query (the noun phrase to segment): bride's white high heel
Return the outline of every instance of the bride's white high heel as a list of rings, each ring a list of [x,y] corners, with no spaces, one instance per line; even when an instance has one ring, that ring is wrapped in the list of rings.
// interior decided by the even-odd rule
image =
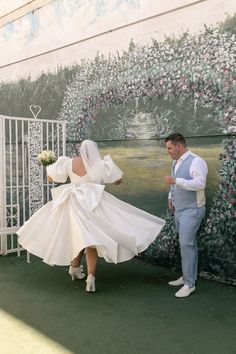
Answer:
[[[86,275],[85,274],[83,269],[83,265],[80,266],[75,268],[71,266],[70,265],[69,272],[70,276],[71,275],[72,280],[73,282],[75,278],[82,279],[84,279]]]
[[[88,274],[88,276],[86,282],[87,283],[86,287],[86,291],[89,292],[94,292],[96,291],[95,286],[95,278],[92,274]]]

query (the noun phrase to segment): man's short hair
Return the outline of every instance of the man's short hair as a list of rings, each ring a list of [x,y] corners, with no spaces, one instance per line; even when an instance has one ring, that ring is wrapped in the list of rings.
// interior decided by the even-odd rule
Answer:
[[[178,133],[175,133],[170,135],[165,139],[165,143],[168,143],[166,142],[171,141],[173,145],[181,144],[182,145],[186,147],[186,142],[184,136]]]

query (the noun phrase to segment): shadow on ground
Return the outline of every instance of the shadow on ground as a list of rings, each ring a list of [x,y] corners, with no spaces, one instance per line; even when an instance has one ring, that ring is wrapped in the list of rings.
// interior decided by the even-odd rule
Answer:
[[[117,265],[110,264],[100,261],[97,276],[97,294],[89,294],[85,293],[85,282],[79,280],[72,282],[67,273],[67,267],[49,267],[39,259],[33,256],[30,264],[26,264],[26,255],[19,258],[15,256],[0,257],[0,306],[3,311],[13,316],[51,339],[70,352],[82,354],[131,354],[135,353],[152,354],[206,354],[231,354],[235,353],[236,344],[235,340],[236,310],[236,289],[232,287],[202,279],[198,283],[197,292],[186,299],[177,299],[173,296],[176,289],[169,287],[167,282],[176,276],[167,269],[148,264],[140,260],[136,260]],[[57,353],[56,349],[41,352],[31,348],[31,342],[26,342],[25,346],[26,350],[15,348],[19,354],[38,354]],[[13,333],[9,333],[8,339],[4,335],[4,331],[0,330],[0,339],[1,343],[5,340],[15,340],[17,345],[17,334],[12,329]],[[24,337],[20,337],[21,348],[24,348]],[[8,352],[1,351],[1,354],[8,354]]]

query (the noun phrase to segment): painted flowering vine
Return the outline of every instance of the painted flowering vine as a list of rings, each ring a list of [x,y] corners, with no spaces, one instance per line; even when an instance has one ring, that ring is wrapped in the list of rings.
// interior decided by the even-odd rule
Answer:
[[[221,279],[225,277],[229,278],[236,284],[235,276],[236,272],[236,198],[236,138],[226,139],[223,141],[224,151],[220,157],[221,163],[221,167],[219,171],[220,181],[219,186],[214,198],[212,207],[211,209],[204,228],[202,228],[200,235],[200,245],[202,269],[216,275]]]
[[[152,45],[141,47],[131,46],[129,52],[119,56],[107,58],[98,55],[94,61],[84,63],[80,71],[76,74],[72,83],[68,86],[59,117],[60,119],[69,121],[69,136],[74,140],[80,140],[88,136],[90,126],[95,121],[97,112],[102,109],[121,104],[125,105],[133,99],[140,97],[158,97],[170,101],[177,98],[182,102],[190,99],[194,100],[195,108],[199,105],[211,109],[208,118],[220,124],[225,133],[231,133],[236,131],[235,124],[235,102],[236,92],[235,59],[236,47],[235,36],[222,32],[217,29],[212,30],[208,29],[196,37],[187,34],[177,40],[168,40],[162,43],[153,41]]]
[[[182,103],[192,100],[194,104],[194,112],[200,106],[208,109],[207,119],[221,127],[221,131],[232,136],[236,131],[236,79],[235,64],[236,46],[235,35],[218,29],[207,29],[195,37],[187,33],[180,38],[160,43],[154,40],[152,44],[142,47],[135,46],[131,43],[130,50],[122,55],[107,58],[98,55],[94,61],[84,63],[67,89],[59,118],[69,122],[68,134],[72,140],[81,140],[89,136],[90,129],[96,119],[98,111],[120,105],[125,106],[133,100],[148,97],[160,98],[170,102],[177,100]],[[200,239],[201,268],[222,278],[235,278],[236,251],[235,246],[235,203],[236,199],[235,190],[235,171],[236,145],[235,138],[230,137],[223,143],[224,151],[220,157],[222,164],[220,171],[220,181],[209,216],[201,230]],[[167,225],[162,232],[162,237],[153,244],[144,255],[149,260],[164,258],[175,265],[178,258],[177,246],[178,242],[172,216],[168,213],[166,217]],[[158,131],[165,131],[165,127],[169,124],[168,113],[159,127]]]

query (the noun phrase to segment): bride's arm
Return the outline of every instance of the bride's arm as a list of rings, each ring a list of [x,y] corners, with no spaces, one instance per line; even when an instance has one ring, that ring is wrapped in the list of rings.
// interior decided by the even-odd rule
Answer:
[[[51,176],[47,175],[47,178],[49,182],[53,183],[54,182]]]
[[[118,185],[122,183],[122,177],[123,173],[122,171],[116,164],[112,159],[110,155],[106,155],[103,159],[103,178],[102,183],[106,184],[107,183]]]
[[[65,156],[60,156],[56,162],[46,167],[47,173],[48,178],[49,182],[65,183],[67,181],[68,175],[67,168],[67,164],[70,160],[69,158]]]

